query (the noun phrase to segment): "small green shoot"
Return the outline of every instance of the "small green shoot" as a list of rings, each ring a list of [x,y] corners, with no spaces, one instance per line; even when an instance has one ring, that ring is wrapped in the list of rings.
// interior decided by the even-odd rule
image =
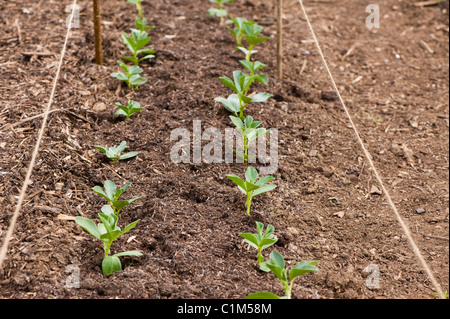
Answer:
[[[289,271],[289,276],[283,256],[274,250],[270,255],[270,260],[262,263],[261,267],[266,267],[275,275],[282,285],[285,291],[285,296],[280,298],[280,297],[272,293],[268,292],[259,292],[252,294],[248,295],[245,299],[291,299],[292,293],[292,289],[294,281],[298,276],[313,272],[319,270],[314,266],[320,261],[302,261],[298,263]]]
[[[120,211],[125,207],[137,200],[141,198],[142,196],[128,200],[119,200],[119,198],[127,189],[132,183],[128,183],[119,189],[117,187],[112,180],[108,180],[104,182],[104,189],[99,186],[95,186],[92,190],[96,193],[107,200],[111,206],[115,215],[119,215]]]
[[[118,147],[112,147],[106,148],[102,146],[98,145],[93,146],[107,156],[112,162],[116,162],[120,160],[125,160],[134,157],[138,155],[138,152],[130,152],[123,154],[122,154],[126,148],[128,148],[125,141],[122,141]]]
[[[262,251],[267,248],[273,245],[277,242],[278,238],[273,234],[274,230],[274,226],[269,224],[264,232],[264,224],[260,222],[256,222],[257,228],[257,233],[253,234],[249,233],[240,233],[239,235],[244,238],[249,245],[254,248],[258,250],[257,259],[259,264],[263,263],[265,260],[264,256],[262,255]],[[266,270],[264,271],[269,271],[268,267]]]
[[[258,121],[253,121],[253,117],[247,116],[243,121],[238,117],[230,116],[231,120],[236,127],[243,139],[243,143],[244,153],[240,153],[239,151],[235,150],[233,151],[246,162],[255,156],[248,156],[248,150],[251,142],[255,140],[259,137],[265,134],[270,134],[270,131],[263,128],[258,128],[262,122]]]
[[[143,31],[147,31],[151,30],[155,28],[154,26],[147,26],[148,20],[149,19],[137,17],[135,21],[135,25],[138,30]]]
[[[275,179],[271,176],[265,176],[258,180],[258,173],[255,168],[250,166],[246,171],[245,176],[245,182],[239,177],[235,175],[227,175],[227,177],[237,185],[239,190],[246,195],[246,199],[247,215],[250,215],[250,209],[252,202],[253,198],[258,195],[271,191],[277,187],[273,184],[265,184]]]
[[[233,0],[210,0],[211,3],[216,3],[218,6],[218,8],[212,8],[208,9],[208,14],[209,18],[217,17],[220,18],[220,23],[222,24],[224,23],[224,19],[228,14],[228,10],[224,9],[224,4],[227,3],[232,3],[235,1]]]
[[[220,102],[226,109],[234,114],[244,120],[244,109],[252,102],[256,103],[265,102],[274,95],[267,93],[257,93],[253,95],[248,95],[251,86],[255,81],[264,84],[268,84],[268,78],[264,75],[249,75],[241,71],[233,71],[233,80],[227,77],[221,77],[220,81],[225,85],[236,93],[229,96],[228,98],[220,97],[215,98],[214,100]]]
[[[112,274],[117,271],[122,271],[122,266],[119,257],[124,256],[142,256],[142,253],[135,251],[128,251],[115,254],[110,257],[110,249],[112,244],[117,238],[135,228],[140,220],[135,221],[127,226],[122,230],[117,224],[118,220],[118,216],[111,211],[110,210],[102,209],[102,213],[98,213],[101,222],[96,225],[94,221],[80,216],[75,217],[75,222],[91,235],[103,242],[104,254],[104,258],[102,264],[102,271],[104,275]]]
[[[247,62],[251,60],[251,55],[257,53],[258,51],[253,50],[256,45],[266,41],[270,39],[266,37],[259,37],[259,36],[263,29],[263,27],[257,24],[252,21],[248,22],[243,22],[244,34],[244,36],[246,40],[249,45],[248,49],[238,45],[238,49],[242,51],[245,54]]]
[[[234,23],[234,28],[227,28],[230,34],[234,36],[236,41],[237,47],[235,48],[242,47],[242,41],[245,35],[245,31],[244,24],[245,23],[255,24],[257,22],[248,22],[246,18],[236,17],[232,17],[226,22],[229,23]]]
[[[150,41],[152,37],[149,37],[147,32],[135,29],[131,29],[131,34],[130,38],[124,31],[122,34],[122,39],[125,44],[132,54],[132,56],[126,56],[122,58],[127,61],[133,62],[135,66],[139,66],[139,63],[147,59],[155,58],[155,51],[150,49],[143,49]],[[140,55],[145,55],[141,58],[139,58]]]
[[[127,121],[133,114],[137,113],[143,109],[140,105],[140,103],[132,100],[129,100],[126,106],[121,104],[122,103],[118,102],[115,103],[116,105],[119,109],[115,112],[115,116],[125,116]]]
[[[118,61],[119,66],[123,69],[125,73],[120,72],[118,73],[112,73],[111,76],[121,81],[124,81],[128,86],[129,87],[137,90],[139,86],[147,82],[147,78],[143,77],[142,78],[139,74],[143,72],[143,69],[135,65],[129,67],[124,63],[120,61]]]

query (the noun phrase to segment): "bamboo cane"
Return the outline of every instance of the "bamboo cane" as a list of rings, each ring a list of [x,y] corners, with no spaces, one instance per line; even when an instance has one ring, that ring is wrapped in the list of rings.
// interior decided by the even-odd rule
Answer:
[[[101,13],[100,0],[93,0],[94,22],[95,44],[95,58],[96,64],[103,65],[103,51],[102,46],[101,25]]]

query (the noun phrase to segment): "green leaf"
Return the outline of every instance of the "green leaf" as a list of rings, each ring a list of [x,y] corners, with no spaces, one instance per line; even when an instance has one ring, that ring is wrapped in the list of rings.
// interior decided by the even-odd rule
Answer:
[[[137,251],[126,251],[124,252],[118,253],[113,255],[113,257],[130,256],[143,256],[143,254],[141,252]]]
[[[99,240],[101,235],[98,229],[96,224],[91,220],[90,219],[79,216],[78,216],[76,217],[75,218],[75,222],[88,232],[90,234]]]
[[[266,41],[270,39],[266,37],[248,36],[246,36],[246,38],[247,42],[251,45],[256,45],[258,44]]]
[[[320,261],[302,261],[298,263],[290,270],[289,274],[289,278],[292,282],[298,276],[313,272],[319,270],[314,266]]]
[[[135,75],[139,74],[143,72],[143,69],[138,66],[131,66],[129,69],[129,74],[131,75]]]
[[[127,233],[134,228],[135,228],[138,223],[139,223],[140,219],[133,222],[125,227],[122,231],[122,234],[126,234]]]
[[[112,207],[109,205],[104,205],[103,207],[102,205],[101,211],[103,214],[108,215],[114,215],[114,211]]]
[[[128,79],[126,75],[127,74],[121,73],[112,73],[111,76],[118,79],[118,80],[123,81],[128,81]]]
[[[258,173],[256,169],[254,167],[250,166],[249,166],[246,171],[245,176],[246,180],[253,183],[254,182],[255,182],[258,177]]]
[[[99,151],[105,154],[107,153],[107,149],[105,147],[97,145],[94,145],[94,148],[98,149]]]
[[[120,155],[119,159],[121,160],[125,160],[131,158],[132,158],[138,155],[138,152],[129,152],[127,153],[126,153],[122,155]]]
[[[251,98],[251,102],[259,103],[261,102],[265,102],[274,95],[267,93],[257,93]]]
[[[110,198],[108,196],[103,190],[100,186],[95,186],[92,190],[96,193],[102,197],[103,197],[109,201],[110,201]]]
[[[240,118],[232,116],[229,117],[235,126],[239,129],[244,129],[244,124]]]
[[[108,232],[108,231],[104,234],[101,235],[100,238],[103,241],[109,243],[111,243],[119,237],[122,233],[122,231],[118,229]]]
[[[260,245],[258,240],[255,236],[254,234],[248,233],[240,233],[239,235],[245,239],[249,245],[251,245],[253,248],[258,249]]]
[[[226,77],[220,77],[219,80],[229,88],[237,93],[239,93],[239,92],[236,86],[230,78]]]
[[[102,264],[102,271],[104,275],[107,275],[112,274],[115,272],[120,271],[122,270],[122,266],[120,260],[117,256],[107,256],[103,259]]]
[[[242,47],[237,47],[237,49],[241,51],[247,56],[250,54],[250,55],[258,53],[258,51],[256,50],[252,50],[250,51]]]
[[[239,177],[235,175],[227,175],[227,179],[228,178],[240,187],[245,190],[246,190],[246,185],[244,181]]]
[[[107,198],[111,201],[113,200],[115,195],[117,191],[117,188],[113,181],[109,180],[108,180],[104,182],[104,186],[105,192],[107,196]]]
[[[249,192],[251,192],[257,190],[259,187],[248,181],[245,182],[246,187],[246,191]]]
[[[281,298],[277,295],[269,292],[258,292],[251,294],[244,298],[247,299],[279,299]]]
[[[145,84],[148,80],[147,78],[139,76],[138,74],[134,74],[136,75],[132,75],[129,80],[129,83],[134,86],[139,86]]]
[[[260,243],[260,247],[263,249],[265,249],[273,245],[274,244],[279,240],[277,239],[267,238],[263,238]]]
[[[265,176],[263,177],[256,182],[255,185],[262,186],[264,184],[265,184],[270,181],[274,180],[275,178],[271,176]],[[268,227],[271,226],[270,224]]]
[[[279,267],[283,269],[285,268],[285,262],[283,256],[275,250],[271,252],[270,257],[273,262]]]
[[[271,132],[264,128],[260,128],[255,130],[254,130],[248,134],[248,140],[249,142],[255,140],[260,136],[265,134],[269,134]]]
[[[267,192],[271,191],[277,187],[276,185],[272,184],[261,185],[257,190],[255,190],[252,194],[253,197]]]
[[[221,103],[228,111],[236,114],[236,113],[240,112],[240,108],[241,108],[238,95],[234,94],[232,94],[226,99],[222,97],[218,97],[214,99],[216,101]]]

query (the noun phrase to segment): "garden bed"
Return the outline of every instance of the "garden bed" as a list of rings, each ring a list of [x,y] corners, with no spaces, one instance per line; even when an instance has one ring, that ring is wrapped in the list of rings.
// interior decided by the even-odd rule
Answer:
[[[434,289],[407,242],[406,238],[379,188],[340,105],[336,99],[297,2],[285,0],[284,79],[276,79],[276,11],[271,1],[251,0],[228,5],[231,14],[246,17],[264,26],[263,35],[272,38],[260,48],[257,58],[265,64],[270,84],[255,87],[275,95],[269,102],[250,106],[248,114],[279,132],[279,166],[274,175],[277,189],[254,199],[251,216],[245,215],[245,200],[226,174],[243,175],[248,164],[174,164],[170,159],[172,130],[183,127],[192,133],[194,120],[200,120],[203,130],[212,126],[223,132],[230,127],[229,115],[214,98],[229,93],[218,79],[240,69],[241,54],[234,50],[234,40],[219,22],[208,18],[209,1],[169,0],[144,1],[144,7],[153,29],[150,46],[156,50],[156,58],[142,64],[148,81],[134,93],[109,75],[119,70],[116,61],[127,53],[119,35],[133,27],[135,9],[124,1],[106,1],[102,6],[105,66],[101,67],[94,63],[91,1],[81,1],[80,27],[71,34],[53,108],[62,110],[51,113],[28,191],[0,277],[0,298],[238,298],[263,289],[282,295],[283,289],[272,274],[258,271],[254,253],[238,234],[242,232],[255,232],[255,221],[274,225],[279,240],[275,246],[291,266],[301,260],[319,260],[318,271],[298,279],[293,290],[293,298],[433,298]],[[329,3],[310,1],[305,3],[338,85],[371,154],[424,257],[444,290],[448,290],[448,216],[448,11],[448,4],[417,8],[410,3],[387,0],[380,4],[383,8],[380,30],[367,30],[365,23],[365,5],[348,0]],[[65,33],[66,3],[0,1],[0,73],[0,238],[4,240],[43,117],[25,120],[41,113],[48,99]],[[109,179],[120,185],[131,182],[127,197],[144,196],[120,213],[124,224],[140,219],[139,226],[115,243],[114,251],[139,250],[144,256],[122,258],[124,270],[106,277],[101,273],[102,246],[72,221],[75,216],[94,218],[105,201],[91,190]],[[93,145],[118,145],[123,139],[138,156],[125,162],[110,163]],[[131,97],[145,108],[126,122],[114,118],[115,101],[124,103]],[[66,287],[68,265],[76,265],[80,271],[80,288]],[[370,290],[365,283],[371,274],[365,270],[370,264],[379,267],[380,286]]]

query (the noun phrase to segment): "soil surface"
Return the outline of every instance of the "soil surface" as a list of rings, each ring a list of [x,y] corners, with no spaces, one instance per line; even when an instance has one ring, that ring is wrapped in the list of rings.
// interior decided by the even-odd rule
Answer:
[[[255,221],[274,225],[279,241],[265,252],[266,257],[274,248],[286,258],[289,267],[302,260],[319,260],[318,271],[297,279],[293,289],[293,298],[425,298],[434,298],[434,288],[407,241],[406,237],[381,191],[329,81],[297,1],[286,0],[284,18],[284,77],[276,78],[276,23],[274,1],[250,0],[227,5],[231,15],[254,20],[264,26],[263,34],[271,39],[258,47],[257,59],[267,65],[262,71],[269,76],[269,85],[253,85],[254,91],[271,93],[275,96],[266,103],[251,105],[246,112],[268,128],[278,128],[278,170],[274,173],[276,190],[255,198],[250,216],[245,215],[245,199],[226,174],[243,176],[248,164],[172,163],[169,153],[176,142],[170,139],[172,130],[183,127],[192,133],[195,120],[201,121],[202,129],[217,127],[222,133],[232,125],[224,108],[212,99],[231,93],[218,79],[241,69],[242,54],[234,49],[235,41],[217,19],[208,19],[209,0],[144,1],[144,13],[155,29],[149,31],[156,58],[142,64],[148,82],[134,92],[109,75],[120,70],[116,62],[128,53],[120,37],[122,31],[130,32],[136,15],[135,7],[125,1],[104,1],[102,9],[105,66],[94,64],[91,0],[80,0],[80,27],[72,31],[53,105],[38,158],[0,277],[0,298],[242,298],[255,291],[269,291],[282,295],[284,291],[274,275],[257,270],[256,252],[238,234],[256,231]],[[422,254],[444,291],[449,289],[449,166],[448,3],[423,7],[414,6],[414,1],[380,0],[380,29],[368,29],[365,23],[367,2],[349,0],[319,1],[304,1],[325,55],[357,128]],[[40,115],[47,104],[65,35],[66,8],[72,1],[0,1],[0,237],[3,244],[42,121]],[[76,215],[94,219],[106,201],[91,190],[108,179],[120,186],[132,182],[123,198],[143,197],[120,212],[121,227],[139,218],[138,226],[113,244],[112,253],[128,250],[141,250],[143,257],[121,257],[124,270],[106,277],[101,274],[102,245],[72,221]],[[93,145],[116,146],[123,140],[140,155],[130,160],[110,163]],[[125,103],[129,98],[140,102],[144,109],[129,120],[114,118],[115,102]],[[79,269],[79,289],[68,284],[71,269]]]

